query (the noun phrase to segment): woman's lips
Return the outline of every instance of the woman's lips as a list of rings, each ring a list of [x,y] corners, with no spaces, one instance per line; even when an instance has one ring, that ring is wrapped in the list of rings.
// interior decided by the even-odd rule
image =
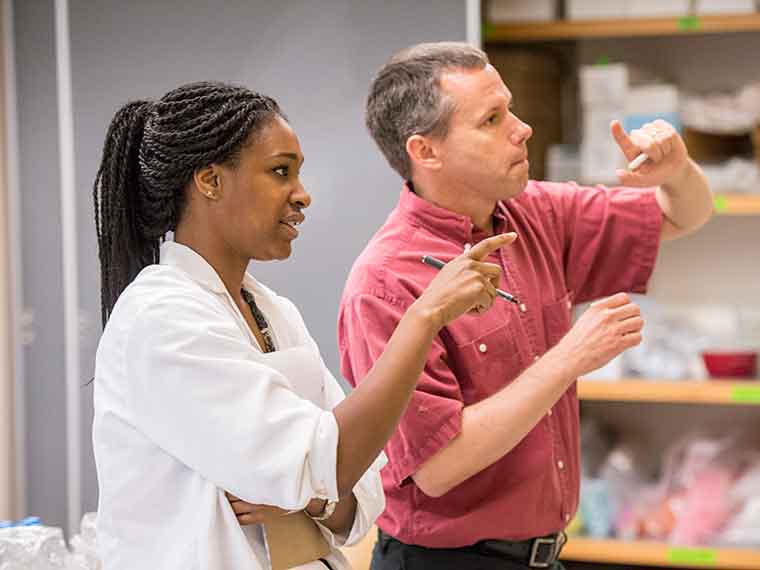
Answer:
[[[299,232],[293,224],[285,222],[280,222],[280,224],[285,230],[285,231],[292,240],[299,236]]]

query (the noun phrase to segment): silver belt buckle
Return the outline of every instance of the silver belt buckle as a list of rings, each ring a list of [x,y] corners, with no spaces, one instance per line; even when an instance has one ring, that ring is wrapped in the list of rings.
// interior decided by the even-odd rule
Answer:
[[[528,565],[532,568],[549,568],[556,560],[560,545],[558,536],[554,538],[540,538],[534,539],[533,544],[531,549],[531,553]],[[551,550],[546,562],[537,560],[539,549],[543,545],[547,545],[551,546]]]

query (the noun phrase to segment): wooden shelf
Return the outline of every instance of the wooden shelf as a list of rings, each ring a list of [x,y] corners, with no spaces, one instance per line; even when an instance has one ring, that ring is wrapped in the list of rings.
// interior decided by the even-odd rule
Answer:
[[[486,42],[527,42],[573,40],[588,38],[636,37],[747,32],[760,31],[760,13],[730,15],[711,15],[680,17],[631,19],[591,20],[569,20],[546,22],[506,23],[490,23],[485,25],[484,36]]]
[[[716,194],[714,198],[715,210],[718,215],[760,215],[760,194],[742,194],[726,193],[724,194]]]
[[[701,380],[687,381],[666,381],[631,379],[623,379],[616,381],[579,380],[578,385],[578,398],[585,401],[653,402],[658,403],[708,404],[731,405],[760,405],[760,381]]]
[[[649,565],[661,568],[713,568],[717,570],[760,570],[760,549],[719,548],[703,547],[681,547],[653,542],[632,542],[613,540],[601,540],[578,537],[570,537],[560,557],[564,560],[629,565]]]

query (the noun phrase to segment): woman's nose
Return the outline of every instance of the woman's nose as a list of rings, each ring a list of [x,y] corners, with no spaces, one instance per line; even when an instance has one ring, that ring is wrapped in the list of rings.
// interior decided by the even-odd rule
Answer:
[[[299,180],[298,184],[298,188],[291,194],[291,202],[299,206],[301,209],[309,207],[311,203],[311,198],[310,194],[306,191],[303,185]]]

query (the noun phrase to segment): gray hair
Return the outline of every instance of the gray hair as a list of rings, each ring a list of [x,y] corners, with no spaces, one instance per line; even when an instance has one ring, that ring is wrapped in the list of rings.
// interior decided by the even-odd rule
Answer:
[[[371,135],[390,164],[405,180],[411,179],[411,165],[406,149],[406,140],[415,134],[445,137],[448,131],[450,118],[455,108],[455,102],[443,93],[440,87],[440,77],[444,71],[459,69],[482,69],[489,63],[487,55],[481,50],[467,44],[458,42],[420,43],[398,52],[378,71],[371,84],[365,111],[365,123]]]

